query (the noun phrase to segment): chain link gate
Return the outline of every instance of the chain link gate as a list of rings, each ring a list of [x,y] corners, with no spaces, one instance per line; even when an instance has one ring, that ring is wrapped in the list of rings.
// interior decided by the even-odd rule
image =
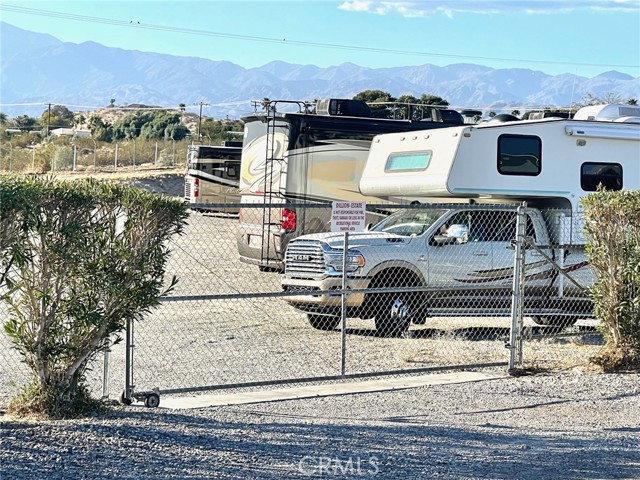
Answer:
[[[459,228],[466,214],[471,241],[463,242],[453,235],[448,245],[430,246],[426,230],[419,235],[398,231],[398,225],[391,226],[391,237],[424,242],[422,255],[431,250],[437,250],[436,274],[441,274],[443,260],[467,269],[457,268],[460,278],[453,275],[429,285],[426,270],[423,283],[416,283],[415,276],[403,277],[398,269],[403,263],[386,262],[395,275],[394,282],[385,285],[383,275],[365,288],[355,288],[349,275],[332,277],[337,283],[324,290],[314,286],[292,289],[285,284],[286,272],[261,270],[257,265],[238,261],[237,243],[242,241],[243,230],[237,227],[238,218],[211,212],[217,205],[205,205],[209,213],[191,215],[186,234],[174,240],[168,273],[177,275],[180,280],[174,292],[142,322],[135,325],[133,372],[124,397],[146,400],[148,393],[175,394],[229,388],[262,387],[294,383],[326,381],[381,375],[394,375],[449,369],[508,365],[504,340],[509,331],[511,283],[483,287],[481,297],[472,293],[478,288],[473,283],[491,264],[493,254],[478,258],[477,264],[469,265],[465,256],[483,244],[490,247],[489,235],[501,235],[500,271],[512,269],[513,252],[507,249],[509,233],[499,230],[516,211],[514,206],[482,207],[467,205],[464,216],[448,217],[449,227]],[[404,205],[369,205],[371,218],[384,218],[394,211],[417,215],[423,224],[458,206]],[[331,205],[290,204],[286,207],[315,226],[330,229]],[[330,316],[301,310],[295,300],[306,296],[329,299],[329,304],[337,307]],[[376,309],[410,316],[411,328],[398,332],[385,332],[389,319],[375,321]],[[252,216],[261,223],[265,206],[241,204],[242,221]],[[410,314],[401,303],[405,297],[412,303],[417,295],[429,300]],[[369,297],[368,309],[357,315],[349,303],[360,296]],[[501,293],[499,305],[489,302],[486,296],[492,289]],[[361,241],[356,233],[347,238],[347,249]],[[284,257],[286,245],[274,244],[269,247]],[[369,262],[379,262],[382,251],[373,251]],[[478,219],[485,232],[480,232],[475,223]],[[350,262],[349,256],[341,256],[340,262]],[[496,219],[505,223],[490,227]]]
[[[541,210],[542,215],[547,219],[551,242],[538,242],[526,229],[527,208],[525,203],[518,211],[519,219],[514,272],[514,298],[512,324],[509,346],[511,352],[508,371],[516,373],[520,370],[561,369],[584,366],[604,345],[604,340],[598,329],[598,324],[594,317],[588,289],[597,278],[585,255],[585,240],[582,236],[581,212],[552,209]],[[551,280],[543,286],[538,285],[539,278],[526,272],[526,265],[531,255],[537,255],[546,270],[545,277]]]

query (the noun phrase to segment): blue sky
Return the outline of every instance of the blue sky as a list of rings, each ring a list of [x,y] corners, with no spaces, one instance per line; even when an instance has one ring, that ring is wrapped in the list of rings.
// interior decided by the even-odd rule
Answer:
[[[609,70],[617,70],[640,78],[640,0],[534,0],[522,1],[500,0],[425,0],[417,2],[401,2],[365,0],[330,1],[250,1],[246,0],[218,1],[137,0],[129,1],[58,1],[0,0],[0,17],[3,21],[28,30],[50,34],[62,40],[77,43],[91,40],[106,46],[229,61],[248,68],[263,65],[274,60],[325,67],[348,62],[371,68],[431,64],[475,63],[496,68],[528,68],[552,74],[570,73],[590,77]]]

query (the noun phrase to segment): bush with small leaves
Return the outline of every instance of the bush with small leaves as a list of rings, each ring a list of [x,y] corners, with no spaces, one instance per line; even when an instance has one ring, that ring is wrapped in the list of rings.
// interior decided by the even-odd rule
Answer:
[[[607,347],[593,361],[608,370],[614,370],[620,368],[640,368],[640,284],[640,191],[607,191],[601,190],[583,198],[585,225],[585,233],[588,239],[587,254],[590,262],[596,273],[598,278],[591,291],[596,317],[603,323],[603,332],[607,341]]]
[[[8,306],[9,318],[4,328],[33,374],[33,380],[10,405],[15,414],[37,413],[52,417],[81,415],[92,403],[88,396],[84,376],[88,363],[100,352],[108,348],[108,340],[123,330],[127,319],[141,320],[177,282],[176,277],[165,283],[165,268],[169,253],[169,239],[183,231],[187,216],[186,207],[181,201],[125,186],[88,179],[80,181],[59,181],[53,178],[21,177],[1,177],[0,182],[0,296]]]

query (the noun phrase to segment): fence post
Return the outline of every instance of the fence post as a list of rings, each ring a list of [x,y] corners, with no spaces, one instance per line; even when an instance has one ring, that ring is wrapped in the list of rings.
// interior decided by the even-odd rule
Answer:
[[[347,286],[346,282],[347,278],[346,272],[348,255],[348,231],[344,231],[344,236],[343,257],[342,276],[341,313],[341,375],[346,376],[346,319],[347,295],[346,290]]]
[[[106,344],[106,348],[104,352],[103,363],[103,374],[102,395],[102,399],[109,399],[109,387],[110,365],[110,339],[107,339]]]
[[[131,318],[127,318],[126,323],[125,357],[125,388],[120,399],[122,404],[129,405],[134,401],[132,400],[134,391],[133,378],[133,324]]]
[[[516,370],[516,365],[521,365],[522,361],[522,325],[524,282],[524,266],[526,250],[523,246],[526,229],[526,202],[524,202],[517,210],[516,237],[514,260],[512,298],[511,315],[511,327],[509,345],[510,354],[508,368],[508,374],[514,374]]]

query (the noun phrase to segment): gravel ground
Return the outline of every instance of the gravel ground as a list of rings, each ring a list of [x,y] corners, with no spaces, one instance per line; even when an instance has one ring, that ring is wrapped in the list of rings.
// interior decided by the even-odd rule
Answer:
[[[640,386],[638,374],[609,375],[568,372],[385,392],[201,409],[174,411],[136,407],[115,407],[111,412],[87,419],[50,422],[27,422],[0,416],[0,479],[71,479],[116,478],[124,479],[287,478],[353,478],[426,479],[431,478],[504,479],[556,478],[566,479],[640,478]]]
[[[375,478],[394,479],[463,478],[554,478],[563,479],[640,478],[640,411],[638,375],[603,375],[579,373],[570,366],[582,365],[596,345],[568,340],[525,344],[529,362],[566,367],[558,373],[453,385],[441,385],[397,391],[180,411],[116,406],[110,411],[87,419],[51,422],[16,420],[0,414],[0,479],[86,479],[103,478],[140,479],[271,478]],[[310,374],[311,366],[334,373],[339,332],[313,332],[300,315],[286,314],[277,299],[260,302],[259,314],[241,302],[220,302],[197,307],[202,315],[182,318],[184,311],[195,312],[194,304],[164,306],[159,318],[180,319],[180,329],[154,331],[152,320],[137,329],[137,377],[142,386],[170,387],[203,385],[213,376],[220,381],[262,379],[283,374]],[[349,333],[349,368],[356,372],[444,362],[493,361],[507,358],[503,342],[490,341],[504,325],[483,322],[481,334],[474,342],[429,332],[447,328],[465,331],[470,327],[443,320],[443,325],[430,324],[427,333],[403,339],[380,339],[368,334],[369,325],[354,324]],[[233,235],[213,238],[205,226],[212,223],[216,232],[227,232],[235,220],[202,216],[192,218],[194,236],[177,242],[179,271],[197,272],[199,281],[191,285],[186,274],[177,294],[206,286],[213,294],[231,286],[234,291],[276,291],[279,278],[235,262]],[[170,194],[181,190],[181,178],[170,177],[142,181],[140,186]],[[0,361],[0,395],[19,374],[17,362]],[[123,374],[114,351],[112,396],[121,390]],[[170,355],[172,347],[188,344],[179,357]],[[192,257],[193,246],[213,254]],[[290,352],[306,351],[303,362]]]

